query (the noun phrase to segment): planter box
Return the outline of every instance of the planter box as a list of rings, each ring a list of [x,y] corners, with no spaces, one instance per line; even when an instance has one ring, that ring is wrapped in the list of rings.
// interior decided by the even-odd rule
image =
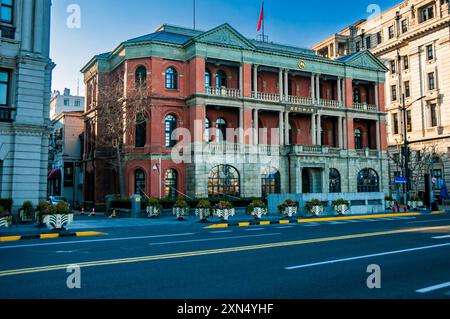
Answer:
[[[31,217],[27,217],[24,210],[22,209],[20,209],[19,212],[20,220],[23,222],[32,222],[33,220],[33,215],[34,213],[31,214]]]
[[[314,216],[318,216],[322,214],[323,214],[324,210],[325,209],[321,206],[313,206],[311,210],[310,209],[310,213],[314,214],[312,215]]]
[[[235,216],[235,209],[233,208],[231,209],[216,209],[215,211],[215,215],[225,221],[226,221],[231,217]]]
[[[12,217],[8,216],[10,217],[4,217],[0,218],[0,228],[2,227],[6,227],[6,228],[11,226],[12,222]]]
[[[43,219],[43,223],[50,229],[62,229],[71,224],[72,224],[74,215],[72,214],[57,214],[53,215],[45,215]]]
[[[409,200],[408,205],[411,209],[415,209],[419,208],[424,207],[423,202],[421,201],[410,201]]]
[[[209,208],[196,208],[195,211],[195,215],[199,217],[201,221],[207,221],[208,219],[211,215],[211,209]]]
[[[386,208],[388,209],[392,209],[394,206],[394,201],[390,201],[386,200],[385,202],[386,204]]]
[[[294,206],[290,207],[286,207],[284,211],[281,213],[287,217],[291,218],[298,213],[298,207]]]
[[[255,217],[257,219],[261,219],[263,215],[264,216],[268,214],[268,212],[267,208],[254,208],[252,212],[251,211],[251,215]]]
[[[161,213],[161,209],[160,207],[148,206],[147,205],[146,211],[147,215],[149,218],[158,217]]]
[[[173,213],[177,218],[178,219],[182,219],[182,217],[187,216],[189,215],[190,209],[189,207],[182,208],[180,207],[174,207],[173,209]]]
[[[336,205],[338,206],[334,206],[334,211],[340,215],[343,215],[350,210],[349,206],[347,205]]]

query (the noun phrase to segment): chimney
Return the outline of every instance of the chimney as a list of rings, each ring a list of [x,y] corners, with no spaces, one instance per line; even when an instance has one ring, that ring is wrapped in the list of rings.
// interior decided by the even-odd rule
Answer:
[[[64,96],[70,96],[70,89],[66,88],[64,90]]]

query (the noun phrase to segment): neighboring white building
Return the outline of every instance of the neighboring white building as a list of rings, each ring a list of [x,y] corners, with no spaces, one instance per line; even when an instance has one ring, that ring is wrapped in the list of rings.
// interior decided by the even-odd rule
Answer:
[[[50,129],[49,109],[51,92],[51,75],[54,65],[49,57],[51,0],[0,0],[1,11],[0,26],[0,198],[13,198],[15,212],[25,200],[31,200],[35,205],[40,200],[45,199],[47,191],[48,137]]]
[[[74,206],[78,203],[82,202],[83,189],[82,162],[83,131],[84,129],[83,110],[74,112],[64,112],[58,115],[53,119],[52,132],[50,136],[49,155],[48,195],[63,196]]]
[[[70,89],[65,88],[62,96],[59,91],[54,91],[50,103],[50,118],[52,121],[60,114],[66,112],[71,112],[84,111],[84,96],[74,96],[70,94]]]
[[[450,80],[450,13],[449,0],[408,0],[402,2],[371,20],[361,20],[315,45],[313,49],[320,55],[337,59],[344,55],[368,49],[382,61],[389,69],[386,78],[386,107],[388,114],[388,140],[391,157],[390,173],[392,182],[395,176],[404,175],[403,170],[401,145],[404,140],[405,133],[402,106],[402,96],[405,95],[405,105],[411,105],[406,114],[406,136],[411,143],[412,157],[415,162],[420,152],[424,149],[438,152],[435,162],[430,161],[422,168],[412,167],[412,188],[429,195],[432,181],[450,180],[450,88],[448,84]],[[400,189],[393,186],[393,191]],[[356,97],[365,92],[360,92]],[[416,101],[423,96],[422,100]]]

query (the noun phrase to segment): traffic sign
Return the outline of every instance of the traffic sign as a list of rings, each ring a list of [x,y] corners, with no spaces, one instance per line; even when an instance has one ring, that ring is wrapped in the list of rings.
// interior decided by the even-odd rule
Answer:
[[[408,181],[409,180],[405,177],[396,177],[395,180],[396,183],[399,184],[406,184]]]

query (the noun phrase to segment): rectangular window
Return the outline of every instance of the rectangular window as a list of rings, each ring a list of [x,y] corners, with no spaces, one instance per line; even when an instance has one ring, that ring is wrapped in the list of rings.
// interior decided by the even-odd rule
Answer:
[[[435,89],[436,85],[435,87],[435,76],[434,72],[428,74],[428,87],[430,91]]]
[[[411,111],[407,111],[407,132],[412,132],[412,113]]]
[[[438,126],[437,119],[437,108],[436,104],[431,104],[430,107],[431,127],[435,127]]]
[[[434,59],[434,54],[433,45],[429,45],[426,47],[427,55],[427,60],[429,61]]]
[[[401,23],[402,29],[402,33],[406,33],[408,30],[408,21],[409,20],[405,19],[404,20],[403,19]]]
[[[391,26],[388,28],[389,39],[390,39],[394,38],[395,34],[394,33],[394,28],[395,27]]]
[[[408,99],[411,96],[410,91],[410,81],[407,81],[404,83],[405,95]]]
[[[64,99],[64,106],[69,106],[70,104],[70,100],[68,99]]]
[[[8,72],[4,70],[0,70],[0,106],[7,106],[8,104],[9,80],[9,74]]]
[[[430,19],[434,18],[434,6],[432,5],[430,5],[426,7],[420,9],[420,22],[424,22]]]
[[[356,52],[359,52],[361,48],[361,43],[360,42],[356,42]]]
[[[64,162],[64,186],[67,187],[73,187],[74,185],[74,163],[70,163],[66,162],[65,164]]]
[[[404,69],[407,70],[409,69],[409,58],[408,56],[404,56],[403,59]]]
[[[81,105],[81,101],[79,100],[75,100],[74,105],[76,107],[80,107]]]
[[[391,73],[394,74],[396,73],[396,64],[395,60],[392,60],[390,63],[390,65]]]
[[[371,37],[367,37],[366,40],[366,49],[371,49]]]
[[[381,31],[377,33],[377,43],[380,44],[382,43],[382,32]]]
[[[396,101],[397,99],[397,94],[396,85],[392,85],[394,86],[391,86],[391,95],[392,101]]]
[[[1,1],[0,14],[0,22],[11,24],[13,24],[13,0],[3,0]]]
[[[399,134],[399,128],[398,117],[398,113],[394,113],[392,118],[393,124],[392,122],[393,126],[393,134]]]

